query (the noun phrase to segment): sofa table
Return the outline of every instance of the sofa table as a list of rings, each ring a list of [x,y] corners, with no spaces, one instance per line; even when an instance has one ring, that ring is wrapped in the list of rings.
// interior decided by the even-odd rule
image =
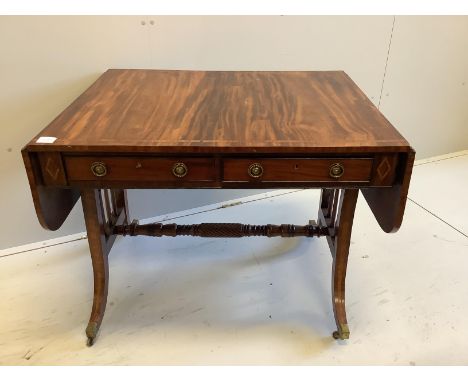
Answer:
[[[286,72],[129,70],[113,69],[106,72],[22,149],[22,153],[38,219],[45,229],[55,230],[60,227],[81,196],[94,274],[94,296],[91,314],[86,331],[89,346],[94,342],[105,312],[108,287],[108,255],[117,235],[232,237],[254,236],[311,237],[326,236],[333,259],[332,274],[332,301],[337,330],[332,334],[337,340],[350,338],[345,308],[345,280],[354,212],[360,189],[381,228],[386,232],[397,231],[402,221],[415,153],[409,144],[387,120],[348,76],[342,71]],[[321,196],[317,220],[304,225],[280,224],[252,225],[236,223],[204,223],[193,225],[159,224],[140,225],[137,220],[130,220],[125,191],[133,188],[165,189],[170,188],[198,189],[203,188],[321,188]]]

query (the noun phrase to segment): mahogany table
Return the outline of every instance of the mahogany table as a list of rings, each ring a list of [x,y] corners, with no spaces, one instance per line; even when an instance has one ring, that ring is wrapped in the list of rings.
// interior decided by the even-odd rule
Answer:
[[[224,72],[144,70],[108,70],[53,121],[23,148],[22,153],[38,218],[43,228],[55,230],[60,227],[81,195],[94,274],[94,299],[86,334],[89,346],[93,344],[104,315],[108,288],[108,255],[117,235],[232,237],[255,236],[326,236],[333,258],[332,277],[332,301],[337,330],[332,335],[338,339],[350,338],[345,309],[345,279],[354,213],[359,189],[384,232],[397,231],[402,221],[415,153],[409,144],[387,120],[348,76],[341,71],[301,72]],[[209,223],[192,225],[156,224],[139,225],[137,220],[130,220],[125,190],[130,188],[256,188],[321,188],[321,198],[317,222],[311,220],[305,225],[250,225],[234,223]]]

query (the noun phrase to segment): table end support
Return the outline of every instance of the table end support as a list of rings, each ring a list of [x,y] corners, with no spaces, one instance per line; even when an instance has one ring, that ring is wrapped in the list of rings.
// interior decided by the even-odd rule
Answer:
[[[319,210],[319,223],[325,225],[329,228],[330,235],[327,238],[331,253],[333,258],[332,275],[332,300],[334,315],[338,331],[333,332],[333,338],[338,339],[349,339],[350,333],[346,317],[345,298],[345,284],[350,242],[355,209],[359,191],[358,189],[322,189],[322,193]]]
[[[108,255],[117,236],[112,232],[115,225],[125,223],[128,217],[128,210],[124,190],[115,190],[81,189],[81,195],[83,208],[92,263],[94,283],[93,302],[91,313],[88,325],[86,329],[87,345],[92,346],[96,339],[105,312],[108,292],[109,276]]]

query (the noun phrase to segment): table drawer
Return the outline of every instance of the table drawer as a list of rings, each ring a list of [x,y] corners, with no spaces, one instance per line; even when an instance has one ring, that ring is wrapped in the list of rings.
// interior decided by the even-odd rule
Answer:
[[[319,182],[323,181],[342,182],[370,182],[373,160],[372,158],[353,159],[347,158],[286,158],[282,159],[268,158],[240,159],[231,158],[223,160],[223,180],[229,182],[234,182],[238,181],[245,182],[253,181],[268,182],[280,182],[284,181],[293,182]]]
[[[65,166],[69,181],[172,181],[212,181],[216,180],[215,162],[210,158],[166,158],[144,157],[70,156],[65,158]]]

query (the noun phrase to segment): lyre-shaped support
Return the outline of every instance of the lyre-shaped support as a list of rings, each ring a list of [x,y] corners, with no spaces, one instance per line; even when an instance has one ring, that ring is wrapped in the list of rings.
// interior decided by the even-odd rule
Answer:
[[[326,236],[333,258],[332,283],[333,307],[337,329],[333,334],[334,338],[349,339],[349,329],[347,323],[345,307],[345,281],[350,240],[354,214],[359,189],[323,189],[320,203],[318,224],[311,220],[308,225],[280,224],[252,225],[236,223],[206,223],[185,225],[154,223],[140,225],[135,219],[130,225],[125,190],[105,190],[83,189],[81,194],[92,261],[94,278],[94,292],[92,312],[86,331],[89,347],[93,344],[97,335],[104,315],[107,298],[109,272],[108,267],[108,254],[117,235],[143,235],[159,237],[184,235],[206,237],[241,237],[252,236],[281,237],[315,237]]]
[[[123,224],[129,218],[125,190],[105,190],[83,189],[81,192],[81,196],[90,250],[93,269],[94,282],[93,305],[88,325],[86,329],[87,342],[88,346],[93,345],[103,318],[106,306],[108,290],[109,269],[108,264],[108,255],[116,237],[112,232],[115,224]]]
[[[322,192],[319,211],[319,222],[329,228],[330,235],[326,237],[333,257],[332,280],[332,300],[333,308],[337,329],[333,334],[334,339],[348,339],[350,334],[346,316],[345,303],[345,283],[349,250],[353,221],[358,194],[359,189],[346,189],[342,190],[334,189],[323,189]]]

